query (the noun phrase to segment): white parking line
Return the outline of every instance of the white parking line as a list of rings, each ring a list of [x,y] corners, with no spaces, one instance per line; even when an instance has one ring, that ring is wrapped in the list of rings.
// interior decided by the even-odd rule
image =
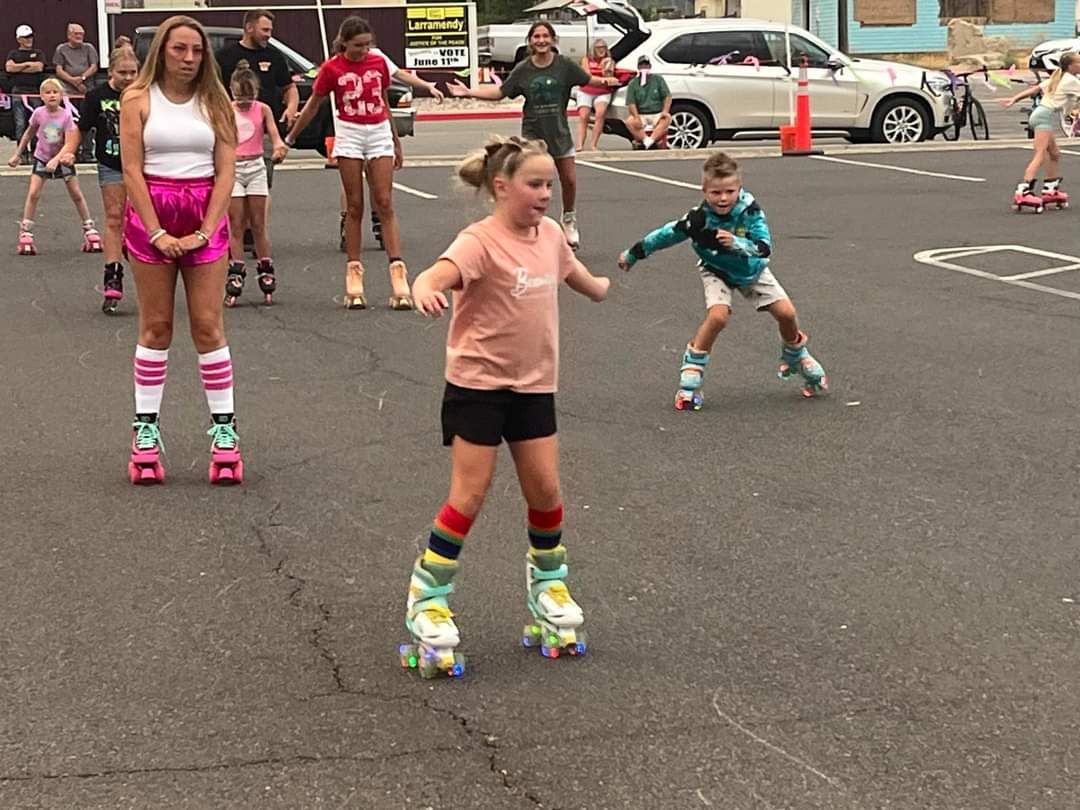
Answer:
[[[915,261],[932,266],[950,270],[981,278],[1074,300],[1080,300],[1080,293],[1051,287],[1025,280],[1029,278],[1080,269],[1080,257],[1071,256],[1049,252],[1021,245],[985,245],[950,248],[942,248],[920,251],[913,256]],[[956,259],[1004,251],[1011,251],[1071,262],[1070,264],[1027,273],[1004,276],[952,263]]]
[[[985,178],[950,174],[867,162],[821,155],[812,155],[812,159],[891,171],[970,182],[986,182]]]
[[[393,184],[393,188],[402,192],[413,195],[426,200],[433,200],[438,199],[437,195],[430,194],[430,193],[418,190],[400,183],[394,182]]]
[[[1027,279],[1057,274],[1065,272],[1080,270],[1080,264],[1072,264],[1068,265],[1030,272],[1000,277],[1003,280],[1010,281]]]
[[[580,165],[595,169],[652,181],[673,186],[692,189],[700,191],[702,185],[681,181],[675,180],[655,175],[616,168],[615,167],[579,159],[575,162]]]

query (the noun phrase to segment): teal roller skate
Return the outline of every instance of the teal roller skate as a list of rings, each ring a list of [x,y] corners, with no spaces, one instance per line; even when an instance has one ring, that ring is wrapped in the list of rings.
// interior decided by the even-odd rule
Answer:
[[[527,554],[527,580],[528,606],[534,618],[533,622],[525,626],[522,641],[526,648],[539,647],[542,655],[548,658],[557,658],[563,651],[574,657],[584,654],[587,648],[585,632],[578,629],[584,622],[583,611],[571,596],[564,581],[568,571],[565,548],[560,546],[554,549],[537,553],[532,550]]]
[[[808,336],[803,332],[799,332],[799,339],[795,344],[783,343],[780,365],[778,375],[782,380],[800,373],[804,380],[802,395],[808,398],[827,391],[828,387],[828,381],[823,367],[808,351],[806,347]]]
[[[709,361],[709,353],[696,351],[689,343],[684,353],[683,362],[680,371],[680,386],[675,399],[675,409],[680,411],[689,410],[697,411],[702,407],[703,396],[700,390],[705,369]]]
[[[454,650],[459,643],[459,633],[445,598],[453,591],[452,580],[458,569],[456,561],[451,565],[425,562],[421,556],[415,561],[410,581],[405,624],[413,640],[399,646],[399,659],[403,668],[416,669],[425,680],[444,675],[454,678],[461,677],[465,671],[465,657]]]

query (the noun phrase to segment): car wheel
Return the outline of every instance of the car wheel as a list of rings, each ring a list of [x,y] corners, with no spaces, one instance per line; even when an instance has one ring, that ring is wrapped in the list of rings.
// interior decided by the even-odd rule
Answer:
[[[671,109],[671,120],[667,136],[669,147],[673,149],[697,149],[707,145],[711,131],[711,126],[706,117],[698,108],[688,104],[674,104]]]
[[[931,130],[929,115],[924,106],[915,100],[903,97],[888,99],[875,111],[871,128],[872,141],[894,144],[921,142],[931,136]]]

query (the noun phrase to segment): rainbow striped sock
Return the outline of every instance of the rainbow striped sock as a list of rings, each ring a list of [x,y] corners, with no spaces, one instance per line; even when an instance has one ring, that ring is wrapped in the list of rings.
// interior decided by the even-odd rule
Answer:
[[[528,530],[530,545],[533,550],[543,551],[553,549],[561,544],[563,515],[564,511],[561,503],[555,509],[548,511],[542,511],[529,508],[528,513]]]
[[[424,555],[424,561],[441,564],[452,563],[460,554],[463,542],[473,523],[473,519],[462,514],[448,504],[445,504],[435,519],[430,533],[428,547]]]

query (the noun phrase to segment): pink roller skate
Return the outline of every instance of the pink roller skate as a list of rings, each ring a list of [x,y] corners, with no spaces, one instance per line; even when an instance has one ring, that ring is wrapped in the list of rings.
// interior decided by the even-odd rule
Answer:
[[[137,417],[132,424],[133,432],[131,455],[128,466],[129,478],[132,484],[141,485],[164,483],[165,477],[164,469],[160,461],[160,452],[163,446],[156,415]]]
[[[1041,190],[1041,198],[1044,206],[1048,207],[1052,205],[1059,210],[1065,209],[1069,207],[1069,198],[1068,194],[1059,188],[1063,178],[1046,178],[1043,182]]]
[[[88,219],[82,225],[84,241],[82,247],[82,252],[95,253],[103,252],[103,247],[101,237],[92,219]]]
[[[1018,185],[1013,197],[1013,210],[1020,213],[1025,208],[1030,208],[1034,210],[1036,214],[1042,214],[1046,208],[1042,196],[1035,194],[1033,189],[1034,181],[1023,181]]]
[[[214,416],[214,423],[207,433],[212,437],[211,456],[209,467],[209,480],[211,484],[225,485],[240,484],[243,479],[243,469],[235,421],[231,414]]]
[[[26,256],[32,256],[37,254],[32,231],[34,223],[32,220],[25,219],[20,222],[20,229],[17,246],[17,255]]]

